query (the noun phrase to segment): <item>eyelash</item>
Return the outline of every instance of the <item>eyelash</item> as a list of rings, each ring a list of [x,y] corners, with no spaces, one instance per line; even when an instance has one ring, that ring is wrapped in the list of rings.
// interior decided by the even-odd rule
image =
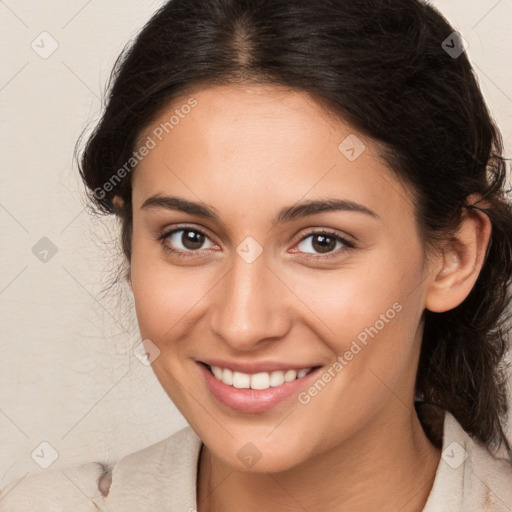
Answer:
[[[320,254],[314,255],[310,253],[304,253],[306,259],[314,259],[312,260],[325,259],[339,255],[340,251],[348,251],[356,248],[355,244],[333,231],[325,229],[315,231],[311,231],[298,240],[297,244],[310,237],[316,235],[327,235],[342,243],[345,247],[322,255]],[[166,252],[171,253],[175,256],[182,258],[194,257],[194,254],[201,250],[191,251],[185,251],[173,249],[164,242],[173,234],[180,231],[189,231],[201,234],[208,238],[210,237],[203,231],[194,227],[186,226],[182,226],[163,233],[158,237],[158,241],[161,243],[162,247]]]

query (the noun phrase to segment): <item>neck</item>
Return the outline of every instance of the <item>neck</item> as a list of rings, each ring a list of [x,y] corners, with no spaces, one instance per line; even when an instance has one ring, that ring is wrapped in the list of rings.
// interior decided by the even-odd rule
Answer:
[[[260,511],[263,502],[267,511],[307,510],[313,512],[329,510],[333,512],[378,510],[382,511],[421,512],[432,487],[442,451],[430,442],[425,434],[414,408],[408,410],[403,403],[395,399],[396,405],[355,435],[334,448],[324,452],[288,470],[275,473],[257,473],[234,470],[219,459],[203,445],[199,461],[198,480],[198,511],[203,512],[217,512],[228,510]]]

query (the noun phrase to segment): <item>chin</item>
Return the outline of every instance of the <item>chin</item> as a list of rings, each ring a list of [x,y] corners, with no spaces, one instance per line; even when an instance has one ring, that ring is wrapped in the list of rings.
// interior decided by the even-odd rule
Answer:
[[[227,435],[220,439],[215,432],[206,432],[200,436],[214,456],[233,469],[239,471],[251,473],[264,473],[268,472],[275,473],[285,471],[305,463],[309,456],[309,451],[304,442],[307,437],[297,435],[297,430],[291,435],[287,435],[287,431],[283,428],[282,434],[271,437],[267,435],[272,429],[265,428],[264,433],[250,429],[246,431],[242,429],[236,430],[236,438]]]
[[[241,460],[237,457],[226,459],[222,459],[225,463],[233,469],[239,471],[256,474],[271,473],[277,473],[289,470],[305,463],[304,456],[298,449],[295,453],[274,450],[272,453],[265,453],[255,454],[252,461],[248,455],[244,455]],[[301,453],[301,458],[297,457],[298,453]]]

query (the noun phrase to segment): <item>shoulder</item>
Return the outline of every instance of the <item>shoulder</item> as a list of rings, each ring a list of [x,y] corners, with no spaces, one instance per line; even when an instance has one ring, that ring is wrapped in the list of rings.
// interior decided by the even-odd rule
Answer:
[[[447,411],[443,411],[442,451],[433,486],[423,512],[510,512],[512,503],[512,465],[509,461],[494,454],[481,442],[467,433],[453,415]]]
[[[29,474],[10,483],[0,493],[0,511],[5,512],[33,512],[37,510],[43,510],[47,512],[53,512],[69,510],[73,507],[73,512],[82,512],[97,511],[104,499],[102,488],[105,489],[105,475],[110,474],[110,467],[97,461],[60,469],[51,469],[35,474]]]
[[[122,459],[113,467],[112,476],[112,482],[106,504],[114,510],[132,511],[147,510],[194,510],[196,505],[196,490],[197,464],[202,444],[200,439],[189,425],[169,437],[148,447],[128,455]]]
[[[467,456],[464,472],[464,486],[465,494],[464,499],[468,506],[476,501],[481,502],[481,510],[496,512],[510,511],[512,507],[512,463],[505,459],[497,457],[489,451],[485,445],[468,436],[465,446]]]
[[[92,462],[68,468],[49,470],[34,474],[29,474],[10,483],[0,493],[0,512],[33,512],[37,511],[52,512],[97,512],[97,510],[139,510],[134,508],[140,499],[147,500],[147,496],[154,490],[155,501],[168,494],[184,489],[184,483],[188,484],[189,494],[195,494],[195,472],[201,441],[190,427],[186,427],[167,438],[123,457],[111,466],[100,462]],[[175,485],[169,485],[174,479]],[[175,498],[167,496],[167,500]]]

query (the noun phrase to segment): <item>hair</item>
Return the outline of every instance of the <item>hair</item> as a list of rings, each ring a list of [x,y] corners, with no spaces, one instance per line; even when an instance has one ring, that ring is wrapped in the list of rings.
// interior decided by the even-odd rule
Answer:
[[[433,6],[415,0],[204,0],[171,0],[162,6],[120,54],[111,73],[102,117],[88,138],[77,163],[94,211],[106,214],[116,213],[121,223],[121,247],[128,265],[131,260],[132,212],[131,191],[132,173],[126,171],[126,162],[132,163],[139,136],[172,101],[196,88],[225,84],[268,84],[305,92],[322,106],[377,143],[382,157],[396,177],[407,183],[415,198],[415,218],[426,251],[452,236],[465,210],[476,208],[487,214],[493,226],[486,258],[472,291],[458,307],[444,313],[425,312],[425,324],[415,390],[425,403],[431,403],[451,412],[466,432],[489,446],[504,446],[512,460],[512,451],[504,430],[507,414],[507,384],[504,364],[509,327],[507,313],[512,275],[512,208],[505,191],[506,166],[501,135],[488,110],[466,53],[449,54],[446,44],[456,31]],[[467,201],[472,193],[482,198],[474,205]],[[114,195],[122,198],[122,205],[113,202]]]

